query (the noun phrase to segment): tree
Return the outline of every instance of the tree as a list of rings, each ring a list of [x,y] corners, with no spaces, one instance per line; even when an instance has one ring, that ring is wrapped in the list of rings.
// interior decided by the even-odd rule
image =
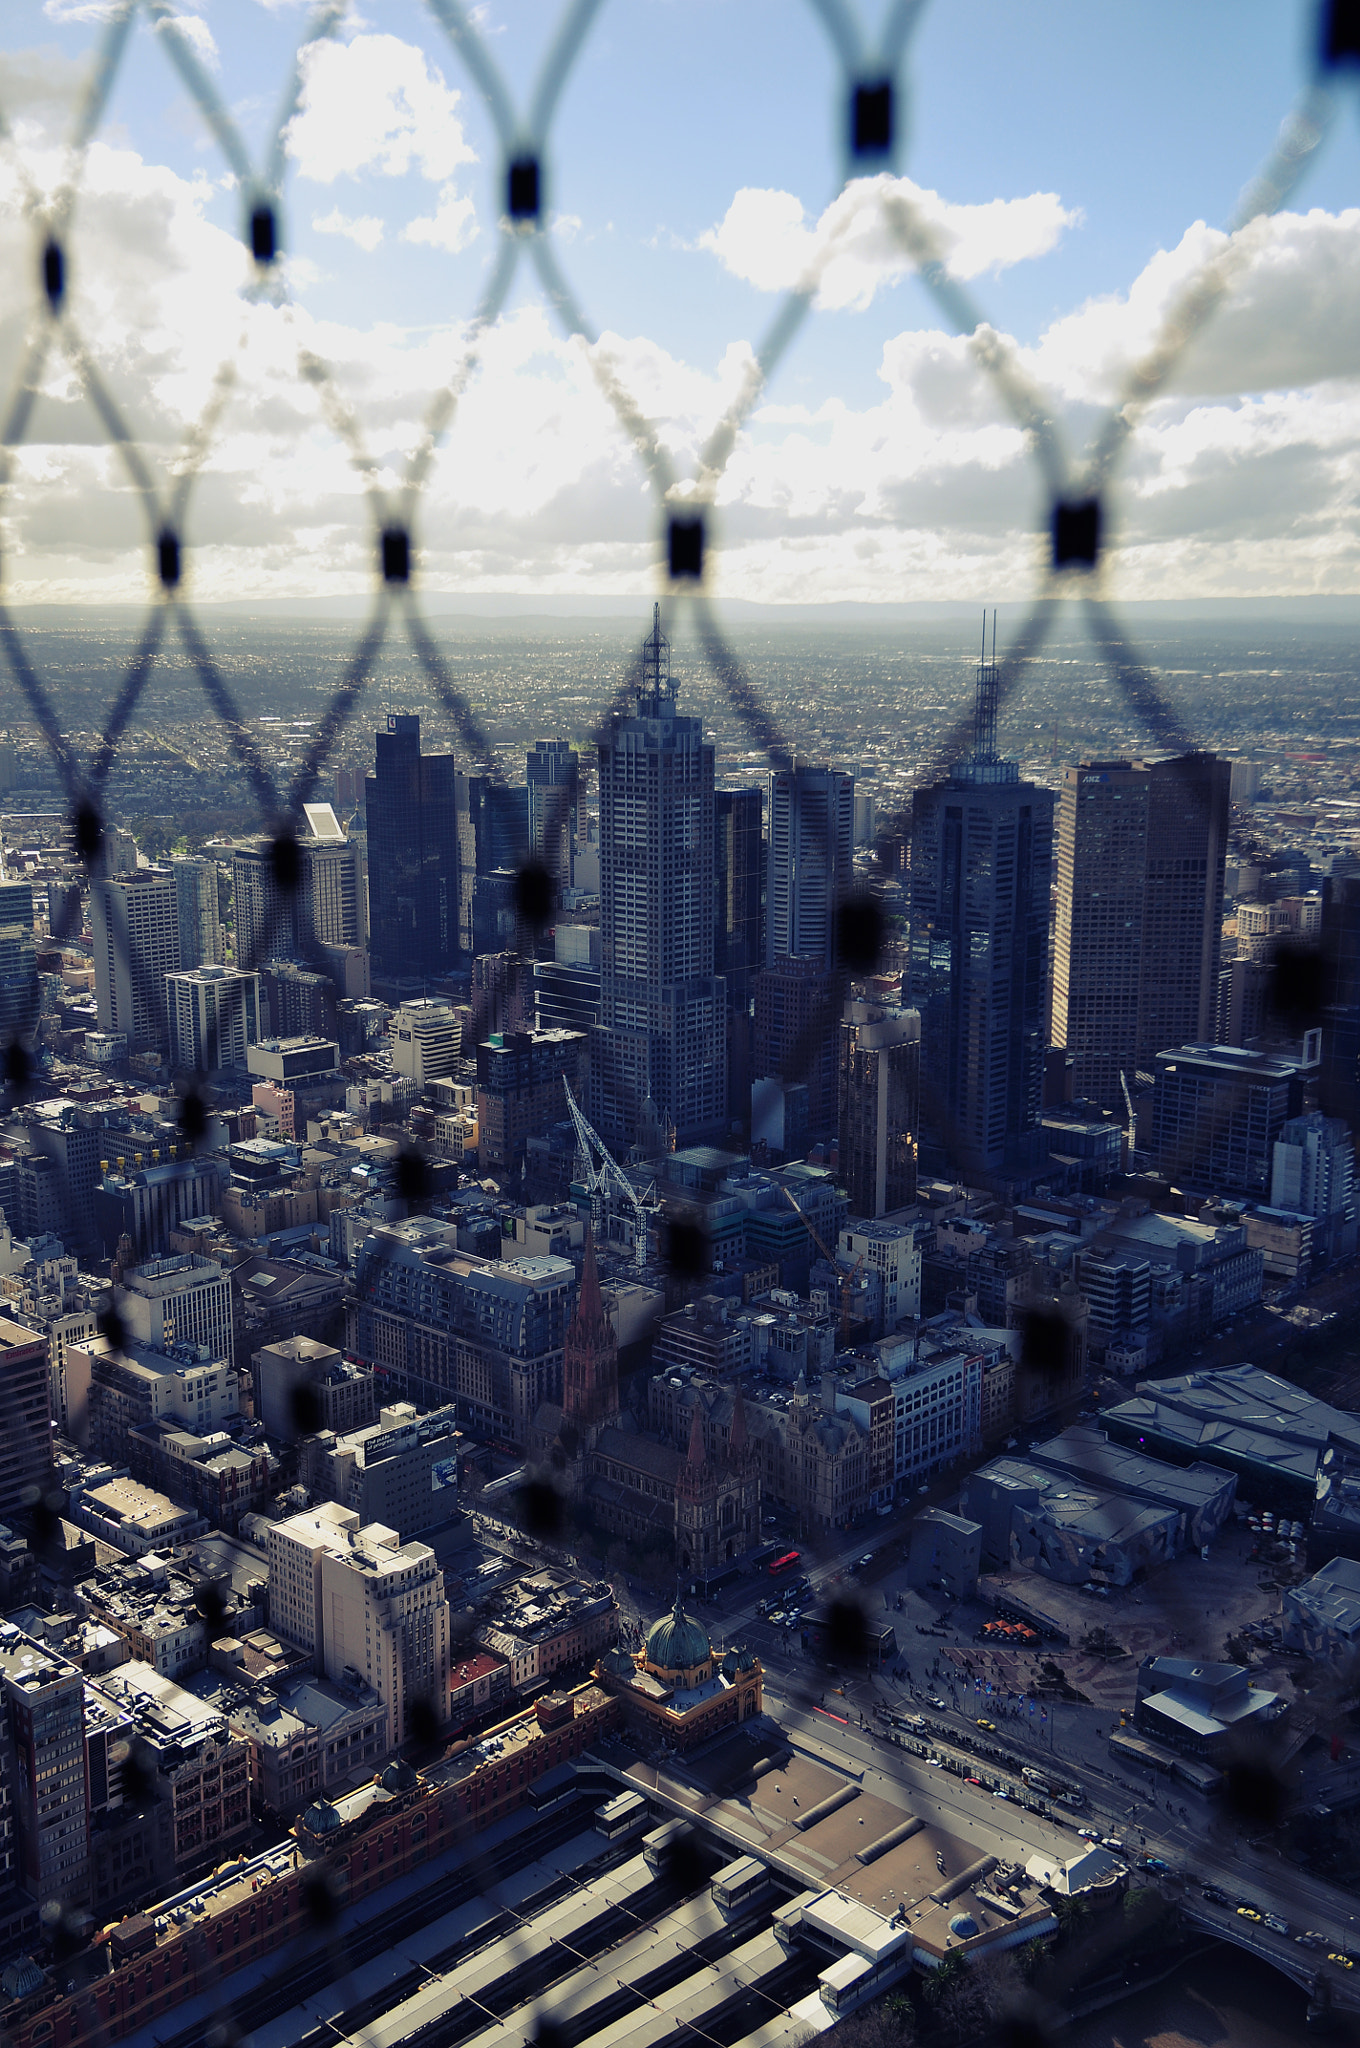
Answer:
[[[895,1993],[865,2005],[848,2015],[829,2031],[825,2039],[836,2044],[836,2048],[910,2048],[915,2039],[915,2011],[906,1993]]]

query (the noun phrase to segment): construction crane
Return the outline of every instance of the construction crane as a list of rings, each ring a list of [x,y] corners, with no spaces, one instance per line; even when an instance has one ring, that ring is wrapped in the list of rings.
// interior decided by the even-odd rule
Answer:
[[[1127,1137],[1128,1152],[1131,1157],[1135,1149],[1135,1139],[1136,1135],[1134,1107],[1124,1071],[1121,1068],[1119,1078],[1128,1114]]]
[[[783,1186],[782,1191],[786,1199],[799,1217],[826,1263],[840,1275],[840,1312],[842,1345],[847,1341],[851,1292],[865,1262],[865,1253],[861,1252],[853,1268],[847,1274],[829,1252],[808,1215],[800,1207],[787,1187]]]
[[[605,1238],[606,1207],[610,1194],[622,1200],[631,1211],[634,1225],[634,1263],[639,1270],[646,1264],[649,1217],[654,1223],[658,1210],[653,1183],[642,1197],[616,1163],[603,1141],[585,1117],[574,1097],[565,1075],[563,1083],[577,1139],[578,1176],[590,1197],[592,1228],[598,1242]],[[594,1161],[598,1152],[600,1163]]]

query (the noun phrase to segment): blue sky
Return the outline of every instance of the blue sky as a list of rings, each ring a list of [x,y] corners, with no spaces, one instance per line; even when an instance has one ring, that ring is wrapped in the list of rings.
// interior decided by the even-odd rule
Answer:
[[[818,14],[801,0],[604,0],[563,91],[549,153],[549,194],[562,266],[605,344],[611,375],[649,416],[683,476],[818,234],[837,227],[848,250],[740,438],[718,493],[722,591],[768,599],[1020,595],[1033,577],[1038,498],[1025,449],[1004,409],[882,228],[877,190],[829,208],[841,174],[839,72]],[[329,362],[386,482],[394,485],[430,395],[451,372],[498,243],[499,149],[467,70],[432,14],[413,0],[369,0],[318,55],[291,148],[284,204],[290,307],[240,307],[239,199],[218,149],[145,19],[133,31],[87,171],[72,247],[73,315],[137,429],[168,470],[226,351],[238,383],[202,471],[187,529],[202,595],[361,589],[369,560],[360,484],[294,372],[299,347]],[[908,56],[902,191],[971,276],[969,288],[1079,446],[1196,267],[1224,255],[1220,232],[1304,80],[1312,9],[1274,0],[1013,5],[993,0],[938,0],[924,10]],[[1146,418],[1129,462],[1112,575],[1134,596],[1356,588],[1355,484],[1360,458],[1351,345],[1360,312],[1360,153],[1355,88],[1284,220],[1233,255],[1233,301]],[[432,476],[421,539],[424,574],[435,589],[646,590],[657,517],[634,453],[613,428],[591,364],[556,328],[525,265]],[[70,372],[53,365],[6,511],[13,586],[32,598],[107,595],[140,570],[127,485],[95,449]],[[58,160],[51,146],[109,10],[101,0],[8,0],[0,95],[13,131],[2,260],[31,266],[18,169],[41,182]],[[180,20],[258,162],[307,11],[282,0],[180,0]],[[564,13],[563,0],[492,0],[473,10],[485,48],[523,107]],[[16,308],[0,325],[0,371],[14,377],[25,323]],[[862,9],[870,43],[886,9]]]

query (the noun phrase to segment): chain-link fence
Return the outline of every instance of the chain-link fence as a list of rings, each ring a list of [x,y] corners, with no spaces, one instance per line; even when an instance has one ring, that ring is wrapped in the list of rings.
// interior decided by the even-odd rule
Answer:
[[[165,0],[127,0],[87,12],[101,24],[57,179],[41,176],[24,125],[0,107],[0,135],[28,234],[28,269],[9,283],[29,322],[19,370],[2,410],[0,488],[11,492],[41,396],[58,376],[85,400],[142,516],[153,594],[93,740],[65,729],[60,680],[45,668],[22,607],[0,596],[0,637],[12,686],[11,724],[24,718],[40,733],[60,781],[71,849],[92,882],[107,870],[111,774],[161,665],[172,657],[189,668],[249,790],[266,847],[270,902],[236,965],[254,971],[284,951],[330,970],[295,909],[304,878],[304,812],[357,720],[371,715],[382,655],[399,635],[457,736],[464,765],[497,788],[507,781],[491,723],[475,707],[421,596],[422,511],[459,408],[474,403],[481,356],[518,283],[528,284],[583,355],[650,487],[660,634],[683,625],[740,730],[773,770],[793,767],[798,747],[765,703],[712,594],[724,479],[772,380],[796,351],[846,227],[827,235],[775,314],[688,474],[582,302],[550,210],[559,104],[578,67],[589,65],[602,0],[565,5],[531,91],[517,104],[477,9],[428,0],[430,37],[484,105],[499,152],[500,213],[475,314],[449,331],[449,372],[425,400],[422,432],[398,464],[329,364],[295,333],[286,255],[290,126],[304,100],[312,53],[351,25],[343,0],[318,8],[305,27],[266,145],[252,155],[186,20]],[[1194,271],[1080,450],[1025,360],[950,267],[948,242],[904,179],[914,42],[924,10],[919,0],[892,0],[875,39],[841,0],[808,0],[826,43],[825,91],[841,140],[837,191],[876,204],[882,228],[1022,433],[1039,489],[1038,576],[1025,617],[998,658],[984,647],[978,690],[989,732],[1037,658],[1065,601],[1081,609],[1095,656],[1155,750],[1184,756],[1201,752],[1189,718],[1132,643],[1109,601],[1106,541],[1131,446],[1189,347],[1246,274],[1258,225],[1292,200],[1326,140],[1360,64],[1360,8],[1341,0],[1307,11],[1311,53],[1297,98],[1220,246]],[[366,499],[371,564],[369,606],[327,707],[292,770],[281,774],[215,648],[215,626],[192,602],[196,517],[229,407],[252,375],[251,343],[266,326],[343,446]],[[239,315],[198,416],[175,448],[148,446],[121,411],[70,260],[89,150],[102,131],[137,28],[152,31],[206,125],[236,202],[249,268]],[[852,997],[889,961],[886,898],[911,876],[921,803],[879,820],[870,866],[836,905],[835,963],[778,1077],[791,1086],[811,1073]],[[341,1980],[375,1949],[351,1930],[323,1873],[308,1893],[310,1928],[271,1987],[235,1993],[229,1957],[220,1961],[222,2013],[209,2037],[227,2043],[291,2008],[302,1986]],[[518,846],[514,916],[524,953],[553,918],[569,790],[555,790],[534,840]],[[13,1000],[5,1052],[4,1108],[11,1113],[50,1093],[36,1029],[42,992],[35,967],[29,1000]],[[211,1132],[219,1048],[208,1034],[196,1070],[180,1069],[177,1171],[192,1173]],[[1312,1029],[1328,995],[1326,968],[1299,955],[1278,965],[1275,1008],[1293,1029]],[[942,1172],[969,1150],[950,1091],[928,1069],[921,1074],[921,1122],[932,1125]],[[1021,1372],[1042,1380],[1064,1371],[1066,1326],[1040,1309],[1027,1324]],[[43,1907],[58,1976],[86,1967],[80,1906],[55,1898]],[[667,1239],[678,1299],[703,1289],[709,1250],[677,1212]],[[498,1857],[467,1842],[468,1867],[502,1930],[519,1924]],[[971,713],[921,762],[924,791],[980,743]],[[146,1015],[164,1017],[165,999],[125,930],[109,933]],[[601,742],[643,686],[648,655],[641,645],[596,717]],[[429,1175],[418,1145],[404,1144],[396,1188],[413,1209],[430,1205]],[[529,1489],[524,1510],[541,1538],[563,1534],[550,1474]],[[397,1999],[344,1994],[344,2032],[358,2039]],[[132,2011],[102,2022],[89,2000],[72,2039],[118,2038],[136,2023]],[[82,896],[68,891],[48,921],[53,944],[80,935]],[[849,1596],[841,1602],[839,1656],[857,1654],[865,1616]],[[496,993],[473,998],[477,1040],[499,1023]],[[22,544],[24,517],[0,500],[10,552]],[[126,1336],[116,1293],[102,1320],[115,1346]],[[410,1925],[444,1907],[443,1893],[413,1902]],[[1243,1796],[1266,1810],[1275,1794],[1252,1781]],[[810,1552],[837,1550],[833,1534],[805,1539]]]

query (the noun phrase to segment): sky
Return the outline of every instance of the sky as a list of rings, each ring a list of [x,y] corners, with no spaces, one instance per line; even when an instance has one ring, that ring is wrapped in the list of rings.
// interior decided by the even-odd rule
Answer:
[[[64,145],[114,9],[109,0],[6,0],[0,72],[0,263],[13,284],[0,303],[0,401],[14,441],[0,513],[0,588],[13,602],[141,602],[149,587],[148,531],[166,517],[183,532],[186,585],[197,601],[355,596],[372,587],[375,521],[401,516],[403,479],[437,424],[412,518],[420,585],[432,594],[641,596],[654,590],[667,509],[710,498],[714,594],[769,603],[1023,600],[1041,576],[1047,486],[1016,405],[1053,423],[1071,478],[1187,290],[1205,273],[1225,287],[1208,319],[1128,424],[1107,498],[1106,588],[1123,599],[1360,592],[1360,80],[1336,81],[1334,120],[1282,213],[1230,233],[1243,193],[1311,77],[1312,0],[1083,0],[935,0],[923,7],[899,69],[899,152],[887,170],[845,162],[846,77],[823,0],[602,0],[574,52],[559,45],[568,0],[487,0],[470,8],[474,67],[445,29],[455,6],[366,0],[306,50],[296,107],[282,130],[281,261],[263,281],[243,248],[244,168],[266,177],[287,81],[313,12],[291,0],[162,0],[242,141],[235,166],[175,68],[151,6],[136,10],[62,235],[70,289],[55,333],[38,283],[47,212],[71,160]],[[557,90],[544,156],[546,239],[589,334],[568,332],[521,237],[505,235],[501,146],[473,70],[490,63],[521,135],[546,74]],[[149,496],[111,445],[79,371],[82,348],[134,438]],[[913,268],[925,245],[986,320],[971,339]],[[763,385],[756,354],[797,284],[816,287],[810,308]],[[494,323],[472,326],[489,279],[509,247],[517,263]],[[862,0],[856,18],[865,74],[874,76],[884,0]]]

